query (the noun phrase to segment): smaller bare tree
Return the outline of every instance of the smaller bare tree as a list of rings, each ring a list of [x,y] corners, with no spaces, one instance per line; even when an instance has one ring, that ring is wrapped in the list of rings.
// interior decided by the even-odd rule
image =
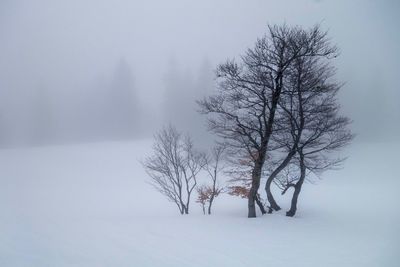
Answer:
[[[200,185],[202,186],[197,186],[197,189],[198,197],[196,201],[198,203],[202,206],[203,214],[206,214],[206,207],[208,210],[209,211],[207,211],[210,216],[211,212],[211,208],[213,201],[219,194],[223,192],[223,188],[217,187],[219,188],[214,189],[209,185]],[[208,204],[208,208],[207,208],[207,204]]]
[[[196,201],[198,203],[202,206],[202,210],[204,215],[206,214],[206,205],[210,197],[210,192],[209,187],[208,187],[205,185],[200,185],[202,186],[197,186],[197,188],[196,190],[198,194]]]
[[[184,136],[179,132],[172,125],[163,129],[155,135],[155,143],[153,147],[153,155],[146,158],[142,164],[151,178],[151,184],[161,193],[166,196],[168,200],[176,204],[181,214],[188,214],[191,196],[197,184],[197,175],[205,165],[204,155],[194,149],[192,140],[188,135]]]
[[[211,185],[203,185],[197,189],[198,195],[197,202],[202,205],[204,214],[205,214],[205,206],[208,202],[208,208],[207,213],[211,215],[212,205],[216,197],[223,191],[223,187],[218,184],[218,177],[221,172],[225,169],[225,165],[223,163],[223,159],[226,148],[226,145],[222,144],[218,144],[212,148],[211,152],[209,156],[205,157],[204,169],[208,175],[211,179]]]

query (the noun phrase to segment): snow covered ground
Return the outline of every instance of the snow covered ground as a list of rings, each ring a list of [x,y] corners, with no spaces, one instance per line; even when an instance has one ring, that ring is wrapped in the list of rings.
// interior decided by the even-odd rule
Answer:
[[[400,144],[355,144],[347,150],[349,158],[343,170],[327,173],[317,185],[306,184],[300,197],[298,215],[294,218],[286,218],[282,212],[251,219],[246,219],[246,201],[225,195],[215,201],[214,216],[203,216],[198,203],[191,203],[192,214],[185,216],[179,215],[174,205],[168,202],[146,182],[148,178],[138,160],[148,154],[151,143],[147,141],[136,141],[33,148],[0,150],[0,266],[189,266],[308,266],[400,266],[400,178],[397,171],[400,163],[398,153]],[[286,210],[289,202],[287,197],[278,199]]]

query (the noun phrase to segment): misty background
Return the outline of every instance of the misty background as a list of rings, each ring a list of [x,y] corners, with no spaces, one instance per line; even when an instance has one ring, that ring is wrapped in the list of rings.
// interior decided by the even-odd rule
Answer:
[[[397,74],[400,68],[400,37],[398,33],[400,4],[397,0],[377,1],[327,1],[296,0],[280,1],[253,0],[249,1],[209,0],[195,1],[173,0],[135,1],[121,0],[113,1],[87,0],[53,1],[49,0],[27,1],[0,0],[0,147],[7,147],[140,138],[148,138],[165,123],[172,123],[182,130],[189,131],[200,144],[208,142],[211,137],[206,131],[205,119],[197,113],[195,100],[212,93],[214,89],[214,70],[217,64],[240,55],[266,32],[267,24],[284,23],[308,26],[320,23],[341,50],[341,55],[337,60],[338,80],[345,82],[339,96],[343,113],[354,120],[352,128],[357,135],[355,142],[381,142],[397,140],[400,127],[400,82]]]

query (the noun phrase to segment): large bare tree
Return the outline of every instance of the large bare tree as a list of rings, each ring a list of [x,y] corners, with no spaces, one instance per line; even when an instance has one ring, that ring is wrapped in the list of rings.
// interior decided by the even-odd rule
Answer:
[[[297,209],[297,201],[303,184],[308,173],[318,174],[341,163],[343,159],[332,154],[352,141],[353,136],[348,128],[350,121],[347,117],[339,116],[339,106],[337,102],[337,93],[342,85],[334,80],[335,69],[329,63],[318,58],[297,58],[290,68],[285,95],[281,99],[279,105],[283,111],[282,119],[278,121],[287,127],[280,127],[286,129],[284,133],[274,136],[274,141],[281,144],[282,149],[286,150],[286,156],[268,178],[267,185],[271,178],[279,177],[276,182],[282,189],[284,194],[291,186],[294,190],[290,209],[286,216],[294,216]],[[289,167],[284,175],[278,175],[285,167]],[[273,199],[271,192],[267,190],[268,200]]]
[[[199,102],[202,112],[209,115],[209,129],[226,140],[231,150],[236,150],[235,154],[241,157],[250,158],[252,162],[251,179],[251,186],[248,198],[248,217],[256,217],[255,203],[257,196],[264,164],[269,150],[269,142],[274,130],[274,121],[281,95],[285,90],[285,83],[290,67],[296,59],[307,57],[330,57],[335,55],[337,49],[330,44],[325,32],[321,31],[319,25],[307,30],[300,27],[291,27],[285,25],[281,26],[269,26],[267,34],[256,42],[254,47],[246,52],[239,61],[229,60],[217,67],[217,77],[219,81],[217,94]]]
[[[151,178],[151,184],[161,193],[166,196],[168,200],[176,204],[181,214],[188,214],[191,197],[193,191],[197,184],[197,176],[205,164],[205,158],[203,154],[194,149],[192,140],[188,135],[184,136],[179,132],[172,125],[163,129],[155,135],[155,142],[153,148],[153,155],[148,157],[144,160],[143,165]]]

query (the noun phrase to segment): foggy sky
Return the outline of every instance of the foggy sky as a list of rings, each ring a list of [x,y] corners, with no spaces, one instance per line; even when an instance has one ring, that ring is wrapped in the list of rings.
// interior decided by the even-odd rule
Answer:
[[[197,115],[194,100],[212,91],[212,73],[216,65],[228,58],[237,57],[254,44],[255,40],[264,34],[268,23],[285,23],[292,25],[310,26],[321,22],[324,29],[328,29],[333,42],[337,43],[341,51],[341,55],[336,62],[338,69],[338,80],[346,82],[339,96],[344,113],[355,121],[351,127],[358,136],[356,140],[367,142],[397,140],[400,127],[400,84],[397,74],[400,68],[399,36],[398,31],[400,5],[398,1],[348,1],[344,0],[330,1],[293,0],[289,1],[245,0],[241,1],[219,0],[186,1],[182,0],[132,1],[125,0],[109,1],[90,0],[86,1],[71,0],[67,1],[40,0],[34,1],[0,0],[0,144],[25,143],[45,141],[52,138],[52,131],[71,139],[119,138],[126,134],[138,137],[148,136],[163,124],[171,122],[200,134],[204,121]],[[132,114],[118,123],[119,114]],[[133,127],[123,128],[125,122],[132,122]]]

